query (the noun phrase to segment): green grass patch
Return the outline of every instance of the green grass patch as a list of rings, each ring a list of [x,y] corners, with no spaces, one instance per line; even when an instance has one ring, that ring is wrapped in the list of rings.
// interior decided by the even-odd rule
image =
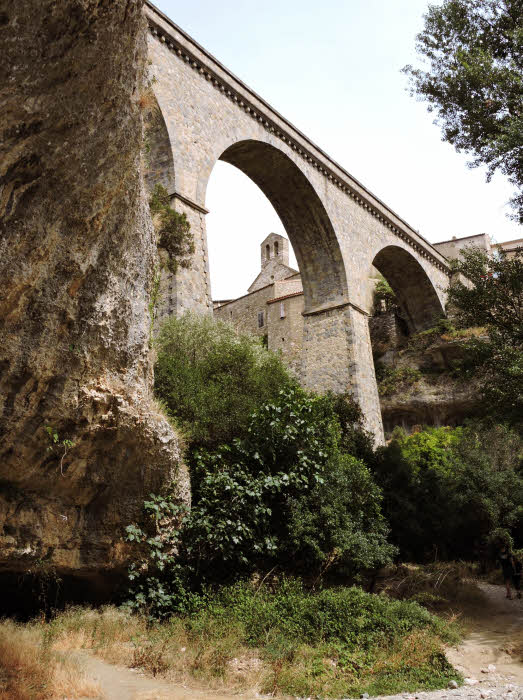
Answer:
[[[385,594],[371,595],[355,587],[336,587],[309,593],[298,580],[285,579],[269,587],[242,582],[202,595],[199,608],[190,615],[177,615],[168,620],[152,624],[144,616],[113,608],[96,610],[73,608],[56,616],[50,623],[37,622],[27,626],[49,648],[63,653],[70,649],[87,648],[111,663],[122,663],[156,676],[167,676],[172,680],[216,689],[220,688],[309,697],[357,697],[361,693],[386,694],[446,687],[450,679],[460,680],[460,676],[447,662],[443,652],[444,644],[458,641],[457,628],[432,614],[415,602],[389,599]]]

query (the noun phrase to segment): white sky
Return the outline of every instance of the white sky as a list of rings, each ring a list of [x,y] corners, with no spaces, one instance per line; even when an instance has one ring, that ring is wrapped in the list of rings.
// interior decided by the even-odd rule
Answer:
[[[452,146],[442,142],[440,129],[432,123],[433,116],[406,91],[407,79],[400,71],[406,63],[420,63],[414,51],[415,34],[421,30],[428,0],[301,0],[192,0],[184,4],[172,0],[155,0],[158,7],[232,71],[431,242],[485,232],[498,242],[523,237],[522,227],[509,220],[507,202],[514,190],[501,175],[487,185],[484,170],[467,168],[467,157],[456,153]],[[212,294],[215,299],[231,298],[244,294],[260,269],[259,244],[270,231],[286,233],[272,206],[253,182],[229,164],[218,162],[211,175],[206,198],[208,239]]]

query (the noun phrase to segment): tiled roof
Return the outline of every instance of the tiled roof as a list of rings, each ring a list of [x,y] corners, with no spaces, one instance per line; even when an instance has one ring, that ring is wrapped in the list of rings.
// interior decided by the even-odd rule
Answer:
[[[303,295],[303,291],[297,291],[299,292],[295,292],[291,293],[275,298],[267,300],[266,304],[271,304],[291,297],[295,297],[301,295]]]

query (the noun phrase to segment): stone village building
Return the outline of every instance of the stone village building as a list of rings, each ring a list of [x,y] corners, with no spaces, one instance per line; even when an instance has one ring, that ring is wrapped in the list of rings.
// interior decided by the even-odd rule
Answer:
[[[281,235],[272,232],[261,244],[261,268],[260,272],[249,288],[247,294],[234,300],[214,301],[214,315],[217,319],[229,322],[241,331],[262,337],[270,350],[279,351],[287,365],[298,375],[300,369],[303,338],[303,317],[304,303],[302,282],[300,272],[289,266],[289,240]]]

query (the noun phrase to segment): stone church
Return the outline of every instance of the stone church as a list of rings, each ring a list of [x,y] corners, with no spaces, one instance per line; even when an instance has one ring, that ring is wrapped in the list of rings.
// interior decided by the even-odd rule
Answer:
[[[215,318],[231,323],[240,331],[260,336],[269,349],[280,352],[285,363],[296,373],[300,371],[303,340],[303,315],[304,303],[302,282],[300,272],[289,266],[289,240],[281,235],[272,232],[261,244],[261,270],[249,288],[247,294],[236,299],[213,302]]]

